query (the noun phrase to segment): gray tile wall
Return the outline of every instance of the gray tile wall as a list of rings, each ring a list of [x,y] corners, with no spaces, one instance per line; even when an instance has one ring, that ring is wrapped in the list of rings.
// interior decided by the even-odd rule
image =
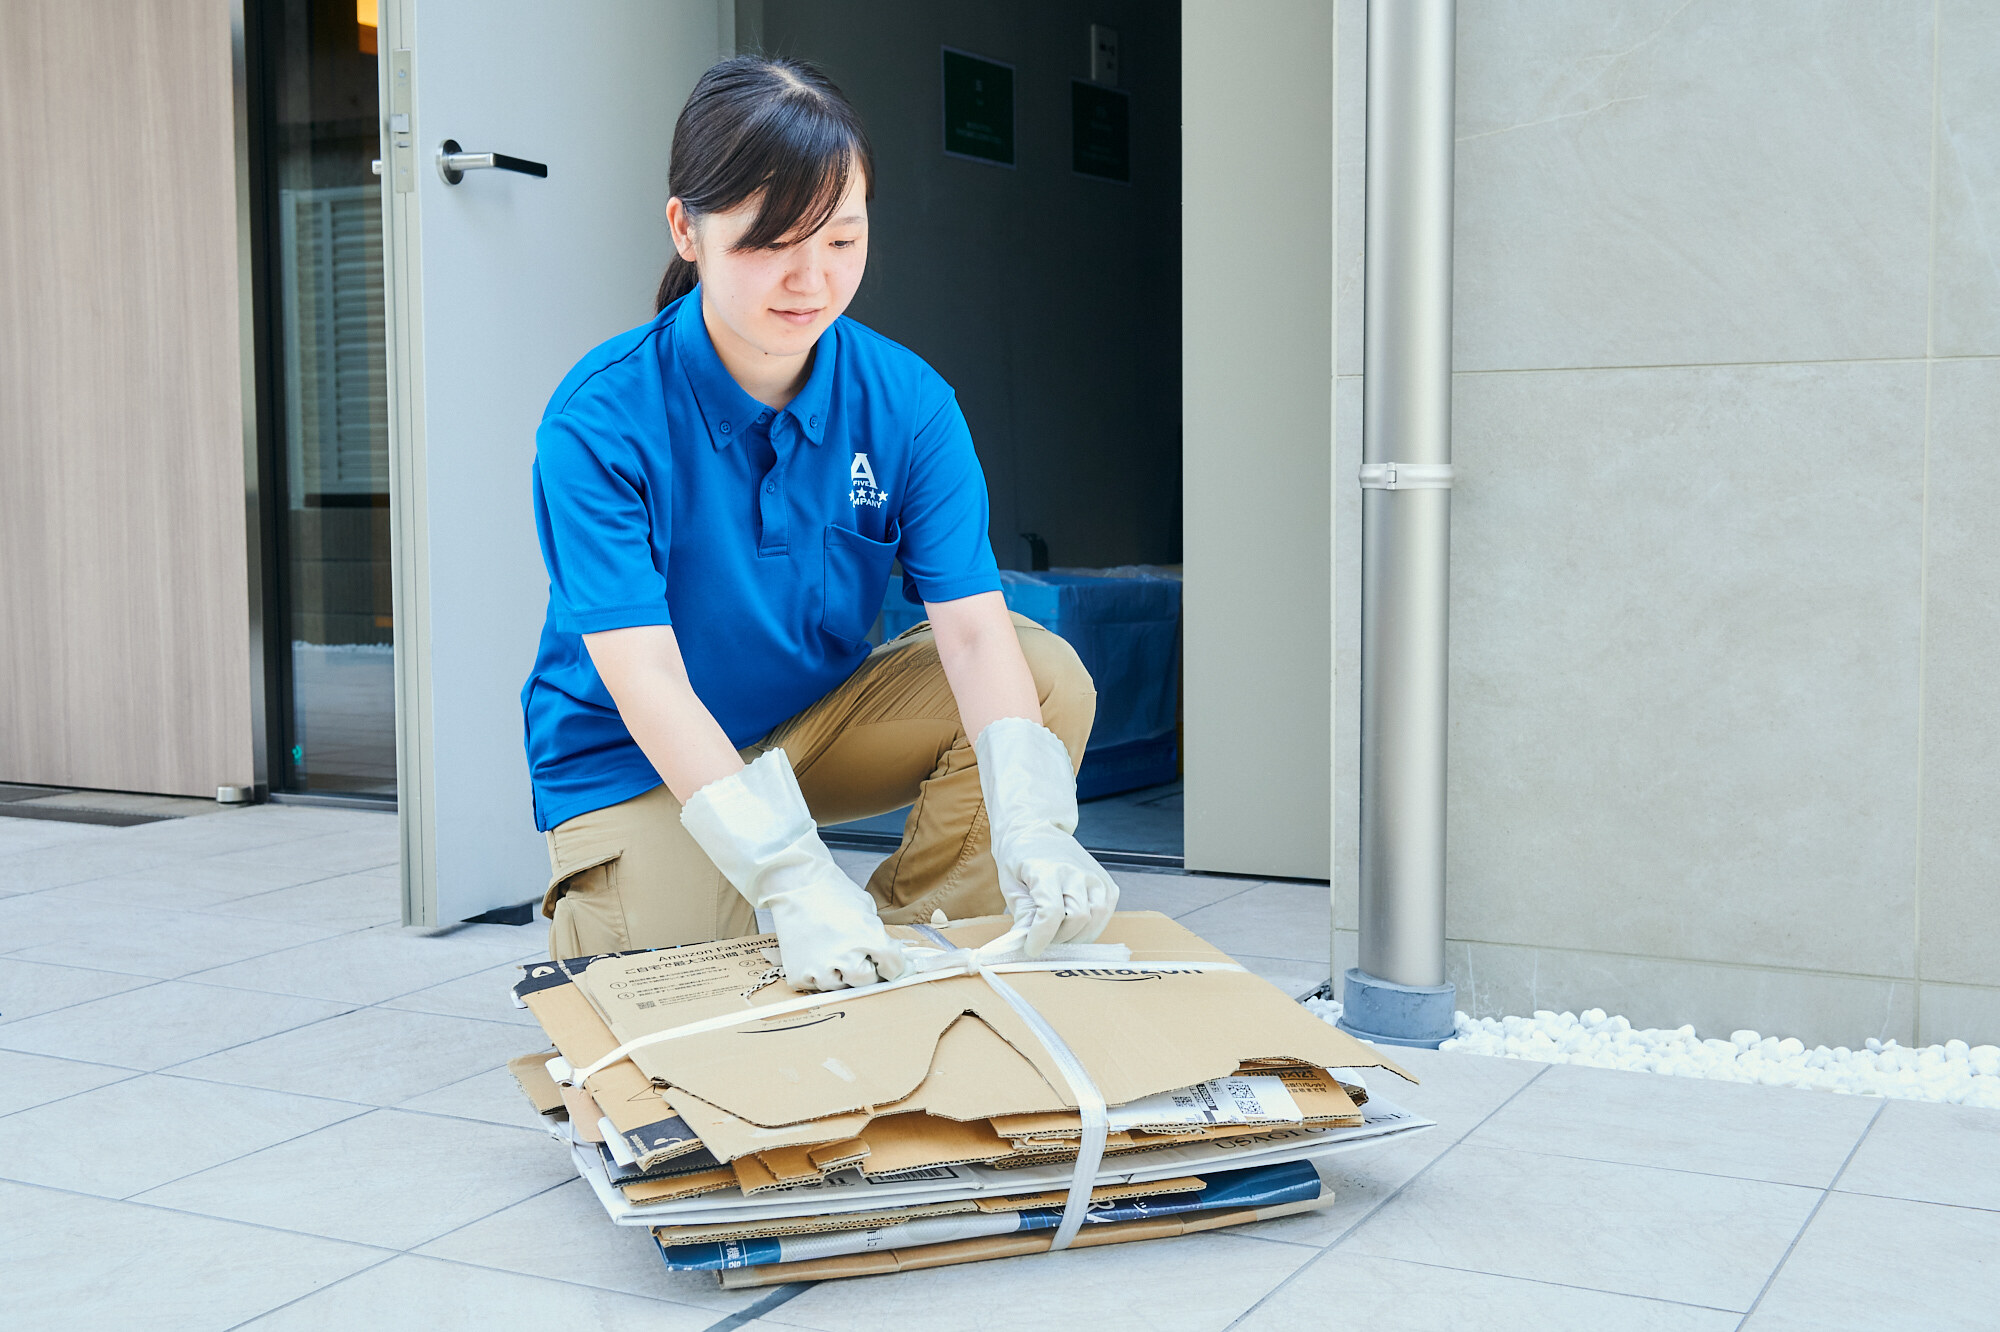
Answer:
[[[1652,1025],[1742,1026],[1849,1045],[1871,1035],[2000,1042],[2000,5],[1973,0],[1459,0],[1455,449],[1449,936],[1461,1006],[1482,1015],[1600,1005]],[[1366,0],[1341,0],[1338,475],[1359,464]],[[1351,954],[1355,920],[1359,494],[1337,500],[1336,952]]]

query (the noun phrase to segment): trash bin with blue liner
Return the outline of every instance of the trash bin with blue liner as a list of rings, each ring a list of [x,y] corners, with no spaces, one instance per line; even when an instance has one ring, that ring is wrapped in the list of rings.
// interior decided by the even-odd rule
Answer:
[[[1095,723],[1078,776],[1078,798],[1088,799],[1175,780],[1178,771],[1177,734],[1181,581],[1178,573],[1147,565],[1101,570],[1061,569],[1038,572],[1002,571],[1003,593],[1008,606],[1068,640],[1091,675],[1098,694]],[[905,600],[901,578],[891,578],[883,610],[882,631],[885,642],[924,620],[923,606]]]

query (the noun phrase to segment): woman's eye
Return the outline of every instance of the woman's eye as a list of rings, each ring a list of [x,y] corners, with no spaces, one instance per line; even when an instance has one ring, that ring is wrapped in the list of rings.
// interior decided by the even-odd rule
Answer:
[[[848,248],[855,243],[851,240],[837,240],[832,242],[833,248]]]

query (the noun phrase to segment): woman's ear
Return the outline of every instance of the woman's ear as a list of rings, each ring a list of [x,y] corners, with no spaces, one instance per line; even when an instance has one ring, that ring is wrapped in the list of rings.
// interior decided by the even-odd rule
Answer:
[[[669,199],[666,209],[666,217],[675,248],[681,259],[694,264],[698,259],[694,217],[676,195]]]

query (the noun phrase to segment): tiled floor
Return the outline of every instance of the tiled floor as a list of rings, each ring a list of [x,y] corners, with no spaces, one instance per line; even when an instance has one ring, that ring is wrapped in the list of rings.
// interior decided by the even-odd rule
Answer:
[[[0,1303],[10,1327],[502,1328],[1023,1329],[1070,1324],[1110,1329],[1694,1329],[1993,1328],[2000,1280],[2000,1113],[1423,1052],[1406,1054],[1423,1085],[1393,1093],[1442,1127],[1328,1167],[1339,1201],[1327,1210],[1223,1233],[769,1292],[724,1293],[710,1278],[664,1272],[643,1233],[612,1228],[535,1122],[501,1064],[542,1043],[503,996],[514,962],[541,954],[540,927],[397,928],[394,820],[375,813],[264,807],[124,829],[0,818]],[[1173,913],[1294,994],[1325,978],[1326,896],[1317,886],[1119,872],[1126,906]],[[865,874],[869,857],[841,852],[850,873]]]

